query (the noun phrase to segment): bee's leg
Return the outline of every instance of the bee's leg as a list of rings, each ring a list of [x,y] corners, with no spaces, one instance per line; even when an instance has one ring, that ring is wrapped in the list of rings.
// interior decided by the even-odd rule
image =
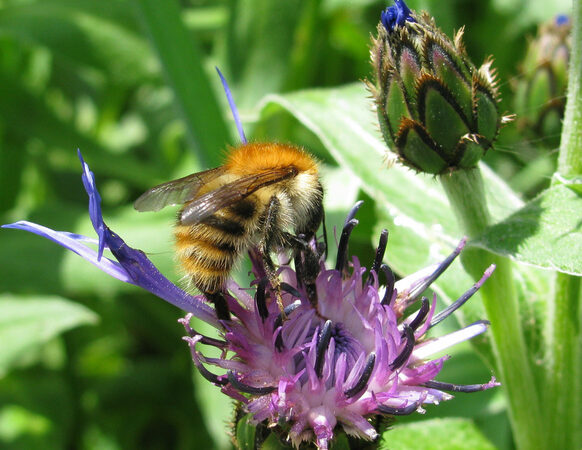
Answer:
[[[270,252],[277,240],[277,236],[280,233],[278,225],[280,206],[279,200],[276,196],[272,196],[269,202],[263,223],[262,237],[259,242],[258,249],[263,260],[266,274],[275,293],[277,303],[283,315],[284,307],[282,298],[280,281],[276,274],[276,267],[271,257]]]
[[[315,281],[320,271],[320,258],[323,253],[318,249],[313,249],[310,244],[309,240],[303,235],[294,236],[289,234],[288,240],[293,248],[296,273],[298,286],[304,286],[306,290],[309,301],[315,306],[317,303],[317,295]]]
[[[218,291],[214,293],[210,293],[206,292],[204,294],[207,299],[214,304],[215,309],[217,316],[219,320],[223,320],[230,321],[230,312],[228,307],[227,302],[222,291]]]

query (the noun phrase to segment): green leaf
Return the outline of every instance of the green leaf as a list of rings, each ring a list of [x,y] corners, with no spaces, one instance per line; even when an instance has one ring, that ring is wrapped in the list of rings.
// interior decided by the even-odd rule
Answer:
[[[471,244],[487,249],[495,253],[542,268],[555,270],[574,275],[582,276],[582,196],[566,186],[555,186],[545,191],[505,220],[491,227]]]
[[[270,0],[240,0],[231,2],[233,6],[231,10],[227,39],[227,59],[229,66],[229,74],[235,87],[237,104],[242,108],[254,107],[259,100],[267,93],[279,91],[284,83],[293,57],[293,46],[297,40],[296,29],[304,9],[308,7],[307,2],[296,0],[287,0],[283,2],[274,2]]]
[[[108,175],[131,181],[142,187],[151,187],[152,180],[157,178],[158,171],[138,161],[135,157],[128,155],[115,155],[115,164],[112,164],[112,156],[103,145],[94,138],[78,131],[74,125],[63,120],[52,111],[41,98],[37,97],[14,80],[0,74],[0,86],[3,100],[0,104],[0,116],[6,127],[19,138],[25,140],[32,136],[39,137],[52,149],[49,156],[54,165],[67,168],[80,174],[79,162],[75,149],[80,148],[85,158],[90,164],[93,171],[101,176]],[[25,152],[19,148],[7,151]],[[26,126],[23,125],[22,117],[26,117]]]
[[[380,448],[394,450],[404,449],[409,450],[419,449],[426,450],[463,450],[469,448],[475,450],[491,450],[495,449],[492,443],[486,439],[471,421],[464,419],[435,419],[403,425],[397,425],[383,434]]]
[[[0,316],[0,342],[2,342],[2,350],[0,354],[0,375],[6,372],[30,352],[39,348],[53,338],[73,328],[83,325],[98,323],[98,316],[85,307],[64,298],[48,296],[21,297],[5,294],[0,297],[0,308],[3,312]]]
[[[88,67],[107,70],[108,78],[119,84],[134,84],[152,78],[159,70],[143,38],[118,23],[95,14],[87,14],[82,5],[55,1],[44,1],[41,8],[38,3],[30,4],[26,3],[14,4],[0,11],[0,31],[13,36],[24,43],[47,47],[57,59],[73,67]]]
[[[176,100],[182,112],[185,123],[196,147],[197,154],[203,165],[211,167],[219,164],[220,156],[219,151],[229,139],[229,133],[222,113],[203,64],[204,59],[194,36],[188,32],[182,20],[180,8],[176,0],[169,0],[161,4],[156,0],[135,0],[141,16],[164,67],[167,78],[175,93]]]

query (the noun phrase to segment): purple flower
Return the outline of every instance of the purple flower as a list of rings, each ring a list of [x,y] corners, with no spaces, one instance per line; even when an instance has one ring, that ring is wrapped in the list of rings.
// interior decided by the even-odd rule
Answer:
[[[403,26],[405,21],[415,22],[415,19],[411,16],[412,12],[408,7],[403,0],[394,0],[394,5],[387,8],[381,13],[381,21],[384,26],[389,33],[393,31],[396,26]]]
[[[262,260],[254,250],[250,254],[256,279],[251,289],[240,287],[232,281],[227,282],[228,292],[225,296],[230,314],[230,320],[218,320],[213,308],[200,296],[192,296],[173,284],[160,273],[142,251],[131,248],[104,223],[93,174],[79,153],[83,167],[83,183],[89,196],[89,213],[99,240],[65,232],[57,232],[36,224],[22,221],[2,227],[21,229],[44,236],[73,251],[112,276],[141,287],[187,312],[186,318],[180,320],[189,335],[184,338],[189,345],[194,363],[202,375],[229,396],[243,404],[255,423],[279,428],[296,447],[306,440],[325,450],[340,427],[350,435],[369,440],[377,439],[378,434],[368,419],[374,416],[392,416],[423,412],[422,406],[453,398],[447,391],[475,392],[499,385],[494,378],[484,384],[460,386],[434,380],[448,357],[430,358],[448,347],[485,332],[488,322],[480,321],[442,337],[427,339],[427,331],[447,317],[471,297],[495,269],[491,266],[476,284],[448,308],[435,315],[436,295],[431,300],[420,296],[458,255],[465,244],[464,239],[451,255],[441,263],[395,282],[394,274],[382,261],[387,242],[387,231],[382,233],[375,260],[368,272],[354,256],[349,262],[347,250],[350,232],[357,223],[354,216],[360,204],[356,205],[348,217],[340,239],[336,266],[329,270],[321,260],[319,272],[313,282],[304,280],[286,263],[279,270],[284,311],[279,310],[274,291],[267,281]],[[191,328],[190,320],[193,315],[215,326],[221,334],[221,340],[205,336]],[[220,349],[221,357],[206,357],[201,350],[202,345]],[[421,307],[412,316],[406,316],[405,310],[418,301]],[[319,246],[313,242],[310,251],[317,255]],[[221,374],[214,374],[209,366],[217,367]],[[107,249],[115,259],[102,256]],[[88,247],[87,243],[97,244],[98,250]]]

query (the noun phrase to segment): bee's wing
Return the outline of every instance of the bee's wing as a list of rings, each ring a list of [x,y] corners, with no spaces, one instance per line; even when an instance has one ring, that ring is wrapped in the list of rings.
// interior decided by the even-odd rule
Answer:
[[[134,203],[134,208],[138,211],[142,212],[147,211],[157,211],[169,205],[180,205],[186,203],[194,198],[196,193],[202,185],[221,175],[224,171],[223,167],[220,167],[189,175],[185,177],[167,182],[154,187],[150,189],[140,196]]]
[[[207,218],[222,208],[229,206],[245,198],[254,192],[261,188],[295,176],[297,173],[296,167],[288,166],[250,175],[244,176],[233,182],[224,185],[193,200],[192,202],[186,205],[182,212],[180,219],[181,223],[187,225],[197,223]]]

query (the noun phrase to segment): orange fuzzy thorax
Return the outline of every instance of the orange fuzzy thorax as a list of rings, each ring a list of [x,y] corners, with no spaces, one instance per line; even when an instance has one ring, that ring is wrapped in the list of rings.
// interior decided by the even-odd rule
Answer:
[[[234,149],[230,152],[224,165],[228,172],[233,174],[242,175],[250,174],[274,168],[293,166],[300,172],[306,172],[317,173],[317,162],[307,153],[300,148],[284,144],[272,143],[248,143]]]

